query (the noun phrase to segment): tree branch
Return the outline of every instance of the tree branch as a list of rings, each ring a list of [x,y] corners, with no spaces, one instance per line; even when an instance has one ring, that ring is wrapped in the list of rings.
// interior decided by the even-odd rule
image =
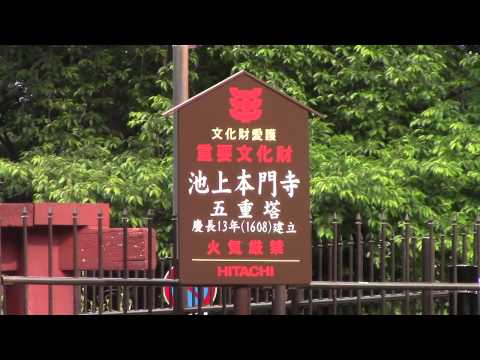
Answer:
[[[8,155],[10,160],[14,161],[18,161],[19,157],[15,149],[15,147],[5,131],[1,133],[0,134],[0,142]]]

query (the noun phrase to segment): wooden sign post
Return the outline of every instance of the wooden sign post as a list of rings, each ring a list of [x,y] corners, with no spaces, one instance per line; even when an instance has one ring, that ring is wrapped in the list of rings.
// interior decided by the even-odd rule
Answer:
[[[175,112],[177,121],[177,160],[176,195],[178,232],[179,278],[181,284],[198,286],[215,285],[254,286],[259,285],[305,285],[311,282],[311,241],[309,191],[309,112],[318,113],[272,88],[245,71],[241,71],[173,108],[164,114]]]

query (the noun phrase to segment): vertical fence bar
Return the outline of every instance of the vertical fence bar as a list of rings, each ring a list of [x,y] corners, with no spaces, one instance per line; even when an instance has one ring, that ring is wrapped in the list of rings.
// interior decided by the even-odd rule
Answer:
[[[48,276],[51,277],[53,276],[52,262],[53,242],[53,213],[51,207],[48,210]],[[53,314],[53,291],[52,286],[50,283],[48,286],[48,313],[49,315]]]
[[[385,224],[385,218],[384,213],[383,211],[380,215],[380,237],[379,235],[380,243],[380,280],[381,282],[385,282]],[[383,288],[381,291],[381,314],[384,315],[385,313],[385,291]]]
[[[148,301],[147,290],[147,286],[143,286],[142,289],[142,309],[144,309],[144,310],[148,308],[147,299]],[[142,270],[141,272],[141,276],[142,278],[146,278],[147,276],[147,274],[145,270]]]
[[[223,285],[220,289],[222,290],[221,295],[222,293],[222,314],[226,315],[227,313],[228,315],[227,302],[227,290]]]
[[[441,225],[439,229],[440,247],[440,257],[439,270],[440,282],[444,282],[446,281],[445,277],[446,251],[446,247],[445,240],[446,234],[445,230]],[[442,298],[438,300],[438,304],[440,313],[441,315],[443,312],[443,310],[447,300],[443,298]]]
[[[28,241],[27,224],[28,214],[25,206],[22,211],[22,237],[23,243],[22,254],[23,260],[24,276],[28,276],[29,272],[28,269]],[[28,285],[26,284],[23,286],[24,304],[23,310],[25,315],[28,315],[28,305],[29,301],[28,292]]]
[[[405,225],[403,243],[403,252],[402,261],[403,259],[402,268],[403,272],[402,281],[409,282],[410,278],[410,264],[409,260],[410,236],[410,226],[408,213],[405,217]],[[404,309],[404,313],[409,315],[410,309],[410,304],[409,289],[406,289],[405,292]]]
[[[332,224],[333,228],[333,255],[332,272],[332,276],[331,281],[337,282],[337,269],[338,263],[337,265],[338,247],[338,223],[336,213],[334,213],[333,216]],[[336,315],[337,313],[337,303],[336,299],[337,293],[337,289],[333,289],[332,298],[333,296],[333,307],[332,305],[333,314]]]
[[[234,294],[234,315],[251,315],[251,297],[250,288],[246,286],[239,286],[235,287]]]
[[[453,281],[455,284],[458,280],[457,275],[457,264],[458,260],[457,247],[457,223],[458,217],[456,213],[453,218],[452,225],[452,252],[453,270],[452,268],[453,274]],[[456,315],[457,313],[457,292],[453,290],[452,302],[451,306],[453,314]]]
[[[203,293],[203,289],[205,289],[201,286],[196,288],[198,292],[197,307],[198,315],[201,315],[202,313]],[[192,291],[192,298],[195,299],[194,293]]]
[[[310,286],[308,289],[308,299],[309,301],[308,314],[311,315],[313,314],[313,291],[314,291]],[[315,229],[312,215],[310,212],[310,219],[309,217],[311,234],[310,236],[313,237],[315,233]],[[315,254],[315,246],[316,245],[312,244],[312,261]],[[312,269],[312,273],[313,275],[313,271]],[[287,293],[288,295],[288,291],[287,289]]]
[[[445,236],[445,232],[443,228],[441,228],[440,231],[441,232],[440,237],[440,246],[441,244],[440,250],[441,254],[440,255],[440,280],[441,282],[445,282],[445,273],[446,255]]]
[[[397,277],[396,270],[397,270],[396,255],[396,244],[395,242],[396,238],[395,229],[392,225],[391,227],[390,242],[388,243],[390,248],[390,280],[391,282],[395,282]],[[395,308],[396,304],[393,300],[389,302],[388,302],[390,306],[390,312],[391,314],[395,314]],[[395,288],[390,291],[392,295],[396,294]],[[388,270],[388,265],[387,268]]]
[[[396,256],[395,242],[396,238],[395,230],[392,226],[392,232],[390,246],[390,264],[391,267],[390,272],[390,281],[395,282],[397,278],[397,263],[395,258]],[[391,301],[390,304],[390,312],[395,315],[395,302]],[[392,295],[396,294],[396,292],[393,288],[391,292]]]
[[[227,309],[226,304],[227,306],[227,300],[226,296],[227,294],[226,290],[224,286],[222,286],[221,288],[220,286],[220,291],[222,307],[222,312],[225,316],[227,313]]]
[[[227,298],[227,304],[232,304],[233,298],[232,292],[232,288],[231,287],[227,287],[227,294],[226,292]]]
[[[165,259],[160,259],[160,278],[164,278],[165,274],[165,264],[168,262],[169,258],[163,258]],[[160,288],[160,307],[163,308],[164,308],[165,303],[164,305],[163,292],[164,288],[162,285]],[[170,252],[173,254],[173,251]],[[167,268],[168,270],[168,267]]]
[[[123,303],[123,299],[122,294],[124,287],[125,286],[117,286],[116,289],[116,310],[114,311],[122,311]],[[116,270],[118,271],[114,271],[113,277],[120,278],[124,277],[124,275],[122,275],[122,270]]]
[[[435,244],[435,236],[433,228],[433,220],[432,218],[429,222],[429,234],[428,239],[430,247],[430,261],[428,262],[430,279],[431,282],[435,282],[435,255],[436,251]],[[433,292],[433,291],[432,291],[428,293],[428,303],[432,316],[435,312]]]
[[[138,297],[139,291],[138,286],[135,286],[134,289],[134,306],[135,310],[139,310],[140,306],[139,305],[139,295]],[[134,278],[138,278],[139,277],[139,273],[138,270],[134,270]]]
[[[369,254],[370,244],[372,240],[372,233],[367,233],[363,238],[363,244],[362,249],[364,278],[366,281],[370,281],[370,258]],[[370,310],[371,310],[373,305],[368,302],[362,307],[365,314],[369,314]],[[370,296],[372,293],[372,289],[365,289],[363,295],[364,296]]]
[[[5,308],[4,304],[5,300],[4,291],[4,287],[1,282],[0,285],[0,312],[3,316],[5,313]],[[2,276],[2,265],[3,261],[2,252],[2,233],[1,218],[0,220],[0,279]],[[1,185],[1,181],[0,183]]]
[[[328,281],[333,281],[333,252],[332,245],[330,242],[328,237],[325,238],[326,243],[327,259],[327,266],[328,270],[327,271]],[[334,290],[330,289],[326,292],[328,293],[328,299],[332,299],[333,295],[333,291]],[[330,307],[327,307],[328,311],[329,314],[330,312]]]
[[[198,293],[199,288],[197,287],[193,287],[194,292],[193,290],[191,297],[192,297],[192,305],[190,306],[194,307],[197,306],[197,311],[198,309],[198,297],[197,299],[194,295],[195,290]]]
[[[173,287],[174,299],[175,299],[174,308],[178,315],[184,314],[185,302],[187,297],[187,293],[186,288],[176,285],[178,286]],[[173,233],[175,237],[173,245],[174,245],[174,250],[172,254],[173,262],[173,266],[175,269],[176,276],[177,278],[180,271],[179,257],[178,238],[178,230],[177,217],[178,216],[174,215],[173,220]]]
[[[355,220],[356,227],[356,231],[357,253],[357,281],[359,282],[363,281],[363,257],[362,234],[362,228],[361,230],[362,224],[361,215],[358,213],[356,217],[356,222]],[[360,315],[362,306],[361,300],[362,294],[362,290],[358,288],[357,293],[357,314]]]
[[[430,251],[429,246],[428,236],[423,236],[421,240],[422,254],[422,282],[428,282],[429,276],[428,272],[429,270]],[[430,311],[428,301],[427,291],[423,290],[422,293],[422,315],[428,315]]]
[[[176,244],[177,243],[173,242],[171,250],[171,257],[169,262],[168,265],[167,271],[168,271],[173,268],[174,269],[176,269]],[[177,287],[172,287],[174,288],[170,288],[171,290],[172,297],[175,297],[177,295],[176,288]],[[176,308],[174,302],[171,302],[170,306],[173,310],[174,309]],[[177,309],[178,311],[178,306]]]
[[[82,304],[81,312],[83,313],[87,313],[91,312],[91,306],[89,300],[91,298],[92,286],[90,285],[85,285],[84,288],[84,298]],[[91,277],[90,274],[89,270],[84,270],[82,276]]]
[[[215,298],[213,297],[214,293],[213,289],[212,291],[210,291],[210,287],[208,291],[208,292],[210,300],[209,301],[210,306],[213,306],[214,304]]]
[[[414,282],[418,281],[417,280],[417,270],[416,266],[417,260],[417,241],[416,232],[412,230],[411,241],[411,250],[412,256],[410,270],[411,275],[410,280]],[[410,311],[413,313],[411,314],[416,314],[417,301],[415,296],[412,302],[413,308],[413,312],[410,307]]]
[[[431,219],[427,222],[428,230],[428,237],[424,237],[424,259],[423,257],[424,265],[424,282],[434,282],[435,276],[435,248],[433,228],[433,220]],[[426,290],[424,293],[423,314],[428,315],[433,315],[434,311],[433,295],[432,291]]]
[[[108,295],[108,304],[107,311],[112,311],[113,309],[113,289],[112,285],[109,286]],[[111,278],[115,275],[113,275],[113,270],[108,271],[107,269],[107,277]]]
[[[396,258],[395,240],[396,236],[394,230],[392,230],[391,241],[391,281],[394,282],[395,282],[396,278],[396,261],[395,256]],[[395,290],[392,290],[391,293],[394,294],[396,293]]]
[[[477,216],[475,220],[475,239],[476,257],[476,261],[475,265],[480,269],[480,216]]]
[[[308,289],[308,315],[312,315],[313,313],[313,290],[310,286]]]
[[[287,292],[286,286],[282,285],[278,285],[274,287],[273,291],[274,298],[273,296],[272,311],[273,315],[284,315],[286,314],[286,310]],[[295,289],[295,293],[297,293],[297,289]]]
[[[148,239],[148,278],[153,278],[153,260],[152,247],[153,243],[152,232],[152,217],[153,215],[151,210],[148,210],[147,217]],[[148,311],[152,313],[153,307],[154,297],[154,293],[151,286],[148,287],[148,293],[147,291],[149,298],[147,303],[148,305]]]
[[[74,209],[72,214],[73,228],[73,277],[79,277],[79,273],[78,258],[79,254],[78,241],[78,210]],[[80,288],[78,285],[74,285],[74,314],[78,314],[80,311]]]
[[[343,281],[343,238],[341,232],[339,236],[338,249],[338,275],[337,279],[340,281]],[[344,295],[342,290],[339,290],[339,297],[341,297]]]
[[[348,262],[349,274],[348,281],[353,283],[354,279],[354,241],[353,236],[354,235],[350,234],[348,246],[349,250],[349,258]],[[348,295],[351,299],[353,296],[353,289],[349,289],[349,293]]]
[[[298,288],[292,288],[290,292],[291,294],[291,313],[294,315],[299,315],[303,313],[302,308],[301,304],[300,306],[300,301],[302,301],[301,294]]]
[[[96,312],[97,310],[97,286],[93,285],[92,288],[92,312]],[[92,272],[91,270],[91,275],[94,277],[96,277],[96,272],[94,269]]]
[[[417,239],[415,231],[412,232],[411,241],[412,257],[411,276],[411,280],[414,282],[418,281],[417,280],[416,261],[417,263]]]
[[[91,286],[89,285],[84,284],[82,287],[82,291],[83,295],[83,302],[81,299],[80,304],[80,312],[83,313],[88,313],[88,300],[90,297],[91,290]],[[87,270],[83,270],[80,274],[81,277],[88,277],[88,272]]]
[[[129,276],[128,269],[128,214],[127,209],[124,209],[122,218],[123,236],[123,269],[124,273],[123,276],[127,280]],[[126,284],[123,288],[123,313],[127,315],[129,305],[130,289]]]
[[[162,303],[160,287],[156,286],[155,289],[155,295],[154,308],[158,307],[160,308],[162,307]],[[160,271],[159,266],[162,262],[162,259],[158,259],[157,267],[155,268],[154,273],[154,278],[161,278],[161,274]]]
[[[98,212],[97,221],[98,219],[98,265],[99,277],[102,278],[104,277],[104,248],[103,225],[103,212],[101,208]],[[99,289],[99,296],[98,309],[99,315],[102,315],[104,306],[104,286],[100,284]]]
[[[477,230],[476,225],[476,219],[473,226],[473,259],[472,264],[475,265],[477,264],[478,253],[477,250],[477,239],[476,234]]]
[[[371,236],[368,243],[369,261],[369,281],[372,282],[374,281],[374,245],[375,241],[373,236]],[[374,290],[370,288],[370,296],[374,296]]]
[[[323,281],[323,242],[319,237],[317,245],[318,267],[317,272],[317,277],[319,281]],[[323,291],[322,289],[318,289],[318,297],[319,299],[323,297]]]
[[[171,252],[171,256],[170,261],[168,265],[167,271],[170,269],[175,267],[176,265],[176,244],[174,241],[172,244]],[[171,288],[172,292],[172,296],[176,296],[174,295],[178,293],[175,290],[175,288]],[[175,308],[174,304],[172,302],[172,308]]]
[[[217,295],[218,299],[218,305],[221,305],[223,310],[224,299],[223,290],[223,286],[219,286],[218,289]],[[258,302],[257,300],[256,302]]]
[[[305,289],[301,287],[297,287],[296,289],[295,287],[295,295],[299,302],[301,302],[305,300]],[[305,310],[303,306],[299,306],[299,310],[301,315],[305,314]]]
[[[165,271],[164,272],[165,264],[168,259],[167,257],[163,258],[159,257],[158,262],[160,267],[158,268],[157,266],[157,275],[160,279],[164,277]],[[163,286],[159,286],[157,300],[160,308],[164,308],[163,290]]]
[[[465,226],[463,226],[462,229],[462,260],[463,264],[468,264],[468,252],[467,235],[467,231]]]
[[[168,258],[164,258],[162,259],[160,254],[155,252],[155,256],[157,256],[157,262],[156,273],[155,277],[160,279],[165,277],[164,276],[165,272],[163,270],[159,269],[159,264],[163,269],[164,264],[163,263],[164,260],[166,264]],[[163,285],[159,285],[157,288],[157,293],[155,301],[159,308],[163,308],[165,307],[163,295],[164,287]],[[154,241],[156,241],[156,238],[154,238]]]
[[[474,224],[475,230],[475,238],[474,242],[476,257],[474,265],[476,265],[478,270],[480,271],[480,216],[477,216],[475,220],[475,226]],[[480,315],[480,292],[477,292],[477,315]]]

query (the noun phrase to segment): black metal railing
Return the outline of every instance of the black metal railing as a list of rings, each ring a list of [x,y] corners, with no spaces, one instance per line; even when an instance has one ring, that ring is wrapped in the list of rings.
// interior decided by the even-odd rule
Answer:
[[[288,287],[285,305],[288,314],[336,315],[345,314],[459,314],[459,294],[478,294],[480,290],[479,280],[459,283],[458,265],[475,267],[477,274],[480,260],[480,218],[476,219],[469,234],[466,227],[459,227],[457,216],[453,218],[449,231],[436,227],[432,220],[427,222],[423,233],[413,231],[408,215],[400,224],[394,226],[388,223],[383,215],[379,219],[379,230],[377,234],[370,233],[364,234],[362,217],[358,214],[351,226],[344,226],[334,213],[331,222],[332,236],[319,238],[312,244],[313,276],[312,282],[306,287]],[[132,270],[128,268],[127,250],[129,242],[128,229],[128,214],[124,210],[121,220],[123,230],[121,242],[123,247],[121,270],[104,270],[104,244],[103,213],[98,212],[98,270],[82,270],[79,263],[78,224],[78,213],[74,210],[72,217],[73,244],[72,248],[73,266],[72,277],[52,277],[52,258],[55,233],[52,225],[55,214],[49,209],[48,216],[48,276],[36,277],[29,275],[27,212],[25,208],[22,214],[21,275],[2,271],[2,261],[0,261],[0,297],[2,313],[7,315],[5,288],[11,286],[23,286],[23,312],[28,315],[28,285],[44,285],[48,287],[48,313],[52,315],[55,301],[53,287],[60,285],[74,286],[74,314],[170,314],[179,313],[163,294],[167,287],[172,294],[179,285],[177,279],[165,279],[166,273],[177,263],[174,257],[159,258],[155,270],[152,251],[147,252],[147,268],[143,270]],[[185,314],[228,314],[233,312],[233,287],[219,286],[216,293],[209,292],[210,305],[205,305],[193,298],[188,306],[180,311]],[[280,295],[276,288],[266,287],[251,287],[251,309],[253,314],[271,314],[275,297]],[[149,211],[146,218],[148,234],[147,247],[151,250],[154,237],[152,216]],[[2,230],[0,226],[0,260],[2,260]],[[196,287],[200,295],[204,287]]]

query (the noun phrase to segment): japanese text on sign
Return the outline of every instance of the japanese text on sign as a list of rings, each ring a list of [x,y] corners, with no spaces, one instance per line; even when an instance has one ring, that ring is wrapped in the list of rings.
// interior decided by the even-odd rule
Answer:
[[[227,86],[220,87],[185,108],[179,118],[188,119],[179,123],[180,161],[179,183],[180,259],[180,278],[192,284],[225,284],[244,283],[246,277],[249,283],[303,283],[311,279],[309,234],[308,177],[308,112],[264,86],[260,86],[251,76],[238,76]]]

